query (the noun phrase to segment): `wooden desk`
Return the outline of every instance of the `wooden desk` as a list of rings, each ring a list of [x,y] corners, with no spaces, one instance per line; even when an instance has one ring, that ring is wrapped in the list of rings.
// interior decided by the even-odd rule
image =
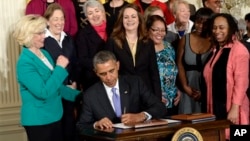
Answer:
[[[226,120],[215,120],[217,121],[212,121],[197,123],[180,123],[170,124],[162,126],[158,126],[142,128],[132,129],[113,129],[115,130],[111,132],[97,131],[99,130],[89,129],[84,129],[81,133],[80,137],[82,141],[114,141],[112,140],[119,141],[170,141],[175,132],[180,129],[184,127],[190,127],[194,128],[199,131],[202,136],[204,141],[225,141],[225,128],[229,128],[230,124],[230,121]]]

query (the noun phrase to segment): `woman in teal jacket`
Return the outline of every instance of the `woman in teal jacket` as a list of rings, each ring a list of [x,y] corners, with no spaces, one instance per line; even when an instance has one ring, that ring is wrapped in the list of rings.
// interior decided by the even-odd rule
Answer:
[[[63,113],[62,101],[62,97],[73,102],[75,98],[79,93],[75,88],[75,84],[66,86],[62,84],[68,74],[67,70],[65,68],[69,62],[67,58],[61,55],[57,59],[56,64],[54,64],[52,59],[49,54],[45,50],[41,49],[44,45],[46,21],[43,17],[35,15],[29,15],[22,17],[17,23],[13,35],[19,44],[23,47],[21,53],[17,62],[17,78],[20,88],[20,92],[22,100],[21,113],[21,123],[24,127],[28,136],[29,141],[62,141],[62,130],[60,121]]]

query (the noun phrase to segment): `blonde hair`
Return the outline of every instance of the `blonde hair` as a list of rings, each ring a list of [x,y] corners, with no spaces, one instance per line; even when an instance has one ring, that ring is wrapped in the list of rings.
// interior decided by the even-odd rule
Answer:
[[[44,32],[46,27],[46,19],[43,17],[39,15],[29,14],[31,15],[27,15],[21,18],[15,25],[13,33],[13,36],[21,47],[22,46],[30,47],[32,43],[32,40],[35,32],[36,33]]]
[[[179,5],[182,4],[186,5],[187,8],[190,9],[189,4],[187,1],[183,0],[178,0],[174,2],[173,7],[173,13],[175,16],[179,8]]]
[[[145,11],[144,11],[144,18],[146,22],[149,16],[152,16],[152,13],[158,10],[162,11],[163,14],[163,12],[162,9],[159,7],[158,6],[150,6],[145,9]],[[163,15],[164,15],[164,14]]]

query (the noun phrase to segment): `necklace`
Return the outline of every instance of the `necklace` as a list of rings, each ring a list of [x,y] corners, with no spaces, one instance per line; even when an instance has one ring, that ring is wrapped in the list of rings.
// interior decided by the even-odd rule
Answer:
[[[40,49],[30,49],[30,51],[34,53],[37,57],[41,59],[45,58],[45,57],[41,51]]]
[[[45,58],[42,52],[39,50],[39,53],[36,54],[40,59],[44,59]]]

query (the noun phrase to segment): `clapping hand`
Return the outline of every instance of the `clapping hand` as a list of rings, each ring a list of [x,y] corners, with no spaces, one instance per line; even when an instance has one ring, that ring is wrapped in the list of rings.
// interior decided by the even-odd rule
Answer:
[[[56,61],[56,65],[58,65],[64,68],[66,68],[66,66],[67,66],[69,62],[68,58],[64,57],[66,56],[61,55],[59,56],[58,57]]]
[[[73,89],[76,89],[77,87],[77,83],[75,81],[73,82],[69,85],[66,85],[69,87]]]

